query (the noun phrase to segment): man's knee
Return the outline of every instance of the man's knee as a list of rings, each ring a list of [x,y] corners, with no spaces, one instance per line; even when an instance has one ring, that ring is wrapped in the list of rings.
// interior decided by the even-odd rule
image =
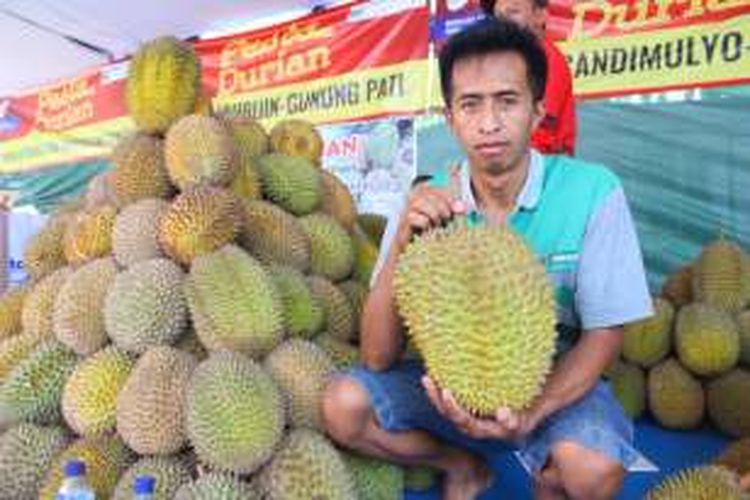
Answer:
[[[324,424],[328,433],[333,439],[341,444],[350,444],[360,438],[364,432],[366,424],[371,412],[371,406],[369,396],[365,388],[353,378],[347,377],[337,377],[328,383],[323,396],[322,407],[322,412]]]
[[[576,443],[564,442],[556,445],[552,451],[552,465],[558,469],[559,479],[567,496],[574,499],[585,499],[589,500],[610,499],[615,497],[621,488],[625,473],[621,464],[598,452],[586,448]]]

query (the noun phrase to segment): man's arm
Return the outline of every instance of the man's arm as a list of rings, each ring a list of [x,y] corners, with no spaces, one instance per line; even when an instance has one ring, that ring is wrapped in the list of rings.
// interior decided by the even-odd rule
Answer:
[[[389,252],[388,257],[378,275],[374,286],[370,291],[362,313],[361,328],[361,341],[360,350],[363,364],[371,370],[379,371],[387,369],[399,358],[403,350],[404,340],[403,325],[396,306],[393,282],[398,254],[397,248],[393,247]]]
[[[580,340],[563,358],[555,367],[550,375],[540,396],[531,408],[532,420],[538,423],[554,413],[573,404],[594,388],[607,366],[619,356],[623,335],[622,327],[614,327],[591,330],[584,332]]]

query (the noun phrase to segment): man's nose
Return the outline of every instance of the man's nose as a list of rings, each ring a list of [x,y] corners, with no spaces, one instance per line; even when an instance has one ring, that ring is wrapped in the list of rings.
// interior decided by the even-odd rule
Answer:
[[[483,107],[479,121],[479,128],[482,133],[488,134],[497,132],[502,129],[503,121],[502,113],[499,107],[490,104]]]

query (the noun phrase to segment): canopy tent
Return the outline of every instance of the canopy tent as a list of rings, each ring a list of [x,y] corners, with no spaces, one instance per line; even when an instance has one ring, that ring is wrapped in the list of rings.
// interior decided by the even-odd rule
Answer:
[[[266,24],[309,12],[314,6],[336,3],[331,1],[315,0],[163,0],[156,2],[145,0],[112,1],[76,0],[57,2],[50,0],[1,0],[0,5],[0,60],[5,63],[0,78],[0,96],[7,96],[74,76],[91,67],[123,58],[132,53],[140,43],[160,35],[173,35],[184,38],[213,33],[218,34],[234,27],[245,27],[266,19]]]

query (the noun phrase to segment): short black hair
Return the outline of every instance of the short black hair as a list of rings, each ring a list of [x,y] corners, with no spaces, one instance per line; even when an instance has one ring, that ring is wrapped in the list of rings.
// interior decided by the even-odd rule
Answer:
[[[547,77],[547,61],[545,52],[538,39],[529,29],[522,27],[511,21],[488,17],[478,21],[462,31],[450,37],[440,52],[439,63],[441,87],[445,103],[449,108],[452,94],[453,69],[457,61],[471,57],[500,52],[515,52],[522,56],[526,64],[527,74],[527,80],[535,102],[543,100]]]
[[[497,0],[480,0],[480,5],[483,11],[488,15],[493,16],[494,14],[494,8]],[[547,8],[549,4],[549,0],[532,0],[536,8]]]

